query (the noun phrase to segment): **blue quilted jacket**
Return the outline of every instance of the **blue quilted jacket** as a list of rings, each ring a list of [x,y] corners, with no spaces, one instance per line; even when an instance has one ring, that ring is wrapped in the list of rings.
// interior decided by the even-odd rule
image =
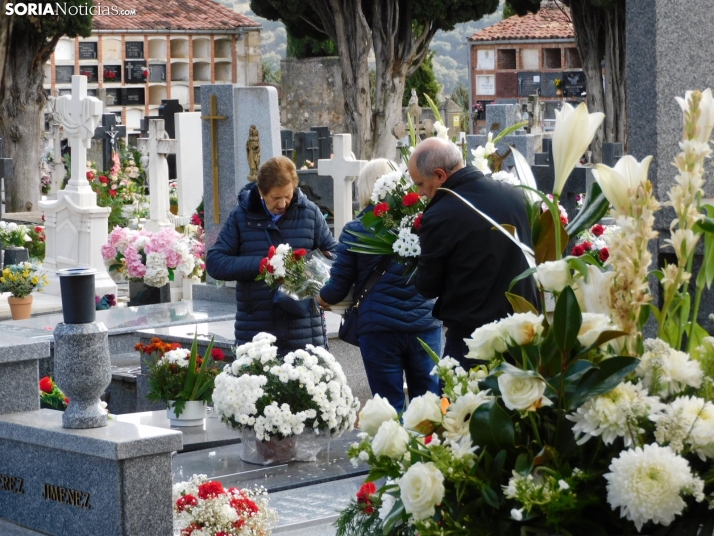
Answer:
[[[232,211],[220,232],[216,242],[207,253],[206,266],[208,274],[215,279],[224,281],[237,280],[236,293],[237,309],[234,333],[237,345],[249,342],[258,332],[267,332],[276,336],[278,349],[285,350],[304,348],[306,344],[324,345],[321,317],[318,307],[313,307],[310,315],[305,317],[291,316],[272,304],[274,292],[263,282],[254,280],[259,273],[259,261],[267,255],[270,245],[288,244],[294,249],[333,251],[337,245],[318,207],[298,189],[286,213],[275,223],[264,208],[256,184],[249,184],[240,192],[237,205]]]
[[[441,322],[435,319],[431,313],[435,300],[428,300],[420,295],[411,281],[404,276],[405,266],[393,262],[373,287],[359,307],[358,322],[358,334],[362,335],[372,332],[393,331],[418,332],[441,326]],[[382,257],[351,252],[347,243],[358,241],[348,231],[363,233],[367,232],[361,222],[357,219],[346,224],[339,240],[336,259],[332,267],[330,280],[320,292],[321,298],[332,305],[345,299],[352,285],[356,284],[356,292],[360,292],[373,270]]]

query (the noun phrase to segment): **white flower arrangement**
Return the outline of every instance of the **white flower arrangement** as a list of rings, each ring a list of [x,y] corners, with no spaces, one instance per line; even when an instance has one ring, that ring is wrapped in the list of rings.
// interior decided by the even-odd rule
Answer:
[[[394,170],[382,176],[376,181],[371,198],[371,200],[375,205],[386,198],[386,197],[394,192],[398,186],[402,186],[405,190],[414,185],[407,173],[403,174],[399,170]]]
[[[305,349],[291,352],[282,358],[278,357],[274,336],[260,332],[252,341],[234,349],[236,359],[216,378],[213,396],[214,407],[225,423],[235,428],[254,430],[257,441],[267,441],[276,436],[282,439],[301,434],[306,430],[337,437],[354,426],[359,402],[353,395],[340,365],[330,353],[322,348],[307,345]]]

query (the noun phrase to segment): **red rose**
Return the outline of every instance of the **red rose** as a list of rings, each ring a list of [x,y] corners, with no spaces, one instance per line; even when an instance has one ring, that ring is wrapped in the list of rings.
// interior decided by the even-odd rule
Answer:
[[[198,497],[205,500],[209,498],[216,497],[225,493],[225,491],[221,483],[216,481],[210,481],[199,486],[198,491]]]
[[[372,482],[365,482],[361,487],[356,496],[358,503],[366,503],[371,504],[370,497],[376,493],[376,485]]]
[[[423,214],[424,213],[420,213],[416,218],[413,225],[414,225],[414,228],[418,231],[419,229],[420,231]]]
[[[88,171],[87,170],[86,175],[87,180],[91,180],[90,181],[94,179],[94,174],[92,172]]]
[[[596,224],[591,228],[591,232],[594,236],[598,237],[604,234],[605,230],[604,226],[600,224]]]
[[[293,257],[297,260],[307,255],[307,250],[302,248],[298,249],[293,251]]]
[[[211,352],[211,358],[215,361],[222,361],[226,358],[222,350],[218,348],[214,348]]]
[[[274,245],[271,245],[268,252],[267,258],[270,259],[275,255],[276,249]]]
[[[116,197],[118,191],[111,189],[110,188],[109,193],[111,197]]]
[[[380,217],[384,214],[388,212],[389,208],[389,204],[385,202],[384,202],[377,204],[374,208],[373,212],[376,217]]]
[[[591,251],[592,249],[592,243],[588,241],[585,241],[581,244],[584,249],[584,251]]]
[[[188,494],[179,498],[176,502],[177,511],[181,512],[189,506],[197,506],[198,499],[192,495]]]
[[[607,261],[609,257],[609,253],[608,248],[602,248],[599,252],[599,257],[602,262],[603,262]]]
[[[259,267],[259,273],[263,275],[266,271],[269,265],[269,261],[267,257],[261,259]]]
[[[39,387],[42,392],[47,393],[52,393],[53,389],[52,380],[48,377],[47,376],[42,378],[39,382]]]
[[[105,176],[101,175],[103,176],[99,176],[99,181],[104,184],[108,184],[109,183],[109,179]]]
[[[581,245],[577,245],[573,247],[572,251],[572,255],[578,257],[578,256],[582,256],[585,252],[585,248]]]
[[[408,207],[413,205],[419,202],[420,198],[419,194],[415,192],[411,192],[404,196],[403,200],[402,201],[403,206]]]

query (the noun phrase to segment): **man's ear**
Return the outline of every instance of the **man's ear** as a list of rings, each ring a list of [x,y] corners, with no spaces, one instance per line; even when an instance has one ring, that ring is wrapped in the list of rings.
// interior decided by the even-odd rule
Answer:
[[[448,178],[448,175],[445,170],[444,170],[440,168],[436,168],[434,171],[435,175],[436,175],[436,179],[440,186],[444,184]]]

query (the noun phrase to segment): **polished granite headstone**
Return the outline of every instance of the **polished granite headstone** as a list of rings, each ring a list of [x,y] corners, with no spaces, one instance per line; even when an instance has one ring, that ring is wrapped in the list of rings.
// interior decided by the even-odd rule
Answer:
[[[6,484],[0,488],[0,517],[28,528],[59,536],[134,536],[138,535],[173,536],[171,486],[171,453],[182,448],[182,436],[179,432],[111,420],[106,427],[84,430],[70,430],[62,427],[62,413],[53,409],[0,415],[0,474]]]
[[[0,414],[30,411],[39,409],[38,381],[38,363],[40,359],[50,357],[50,345],[48,340],[38,340],[20,335],[16,332],[0,334]]]

